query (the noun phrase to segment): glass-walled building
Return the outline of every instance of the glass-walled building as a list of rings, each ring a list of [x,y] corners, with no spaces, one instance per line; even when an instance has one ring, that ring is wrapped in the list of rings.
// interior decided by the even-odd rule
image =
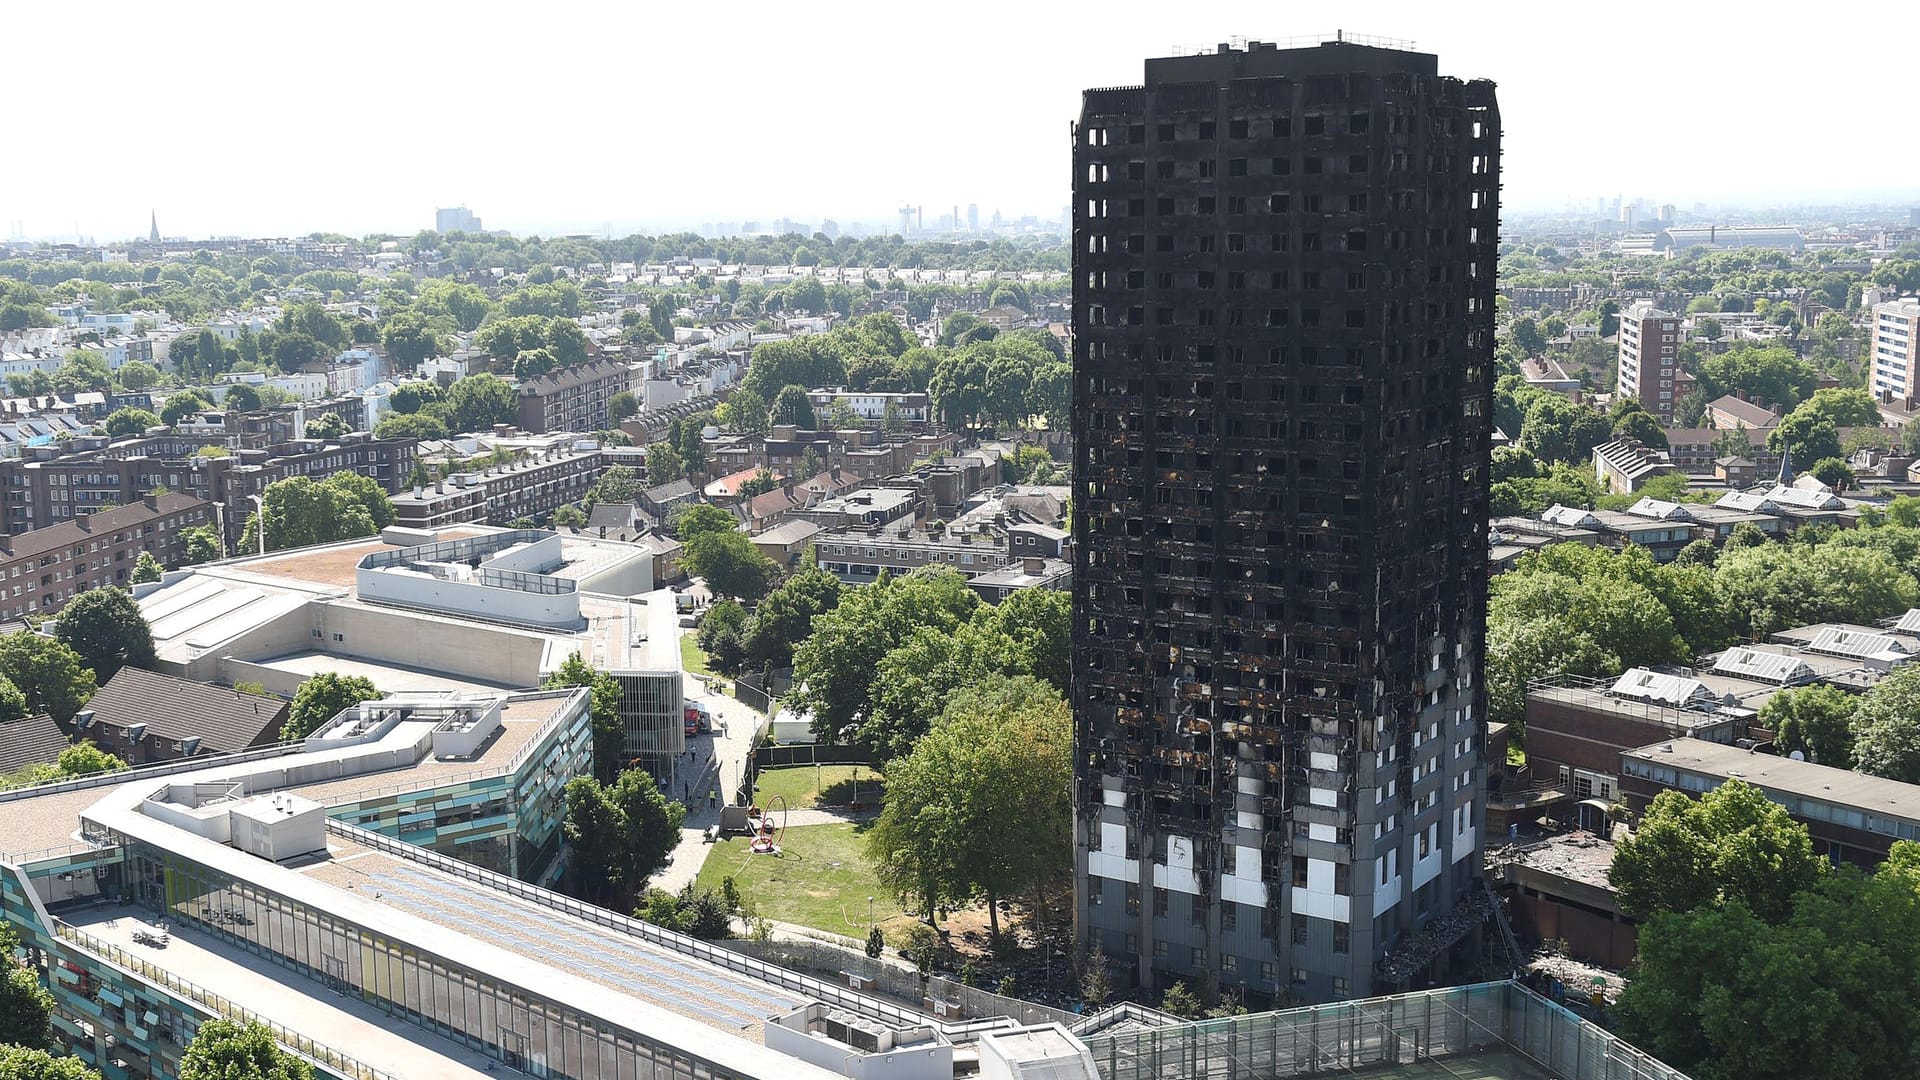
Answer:
[[[300,744],[0,794],[0,813],[16,823],[0,856],[0,909],[57,996],[59,1040],[110,1078],[170,1077],[198,1025],[217,1016],[259,1014],[325,1075],[374,1078],[392,1072],[379,1059],[424,1054],[426,1074],[454,1076],[492,1064],[548,1077],[678,1077],[792,1075],[797,1062],[698,1021],[628,998],[551,962],[564,948],[586,961],[620,950],[574,922],[517,907],[502,893],[541,876],[557,862],[566,781],[591,769],[590,695],[571,688],[475,699],[453,695],[406,695],[353,709]],[[658,963],[631,984],[670,1001],[701,979]],[[255,829],[281,827],[277,862],[259,855]],[[368,1017],[402,1018],[421,1030],[397,1036]],[[332,1045],[305,1030],[312,1025],[340,1035]],[[260,957],[290,974],[263,977]]]

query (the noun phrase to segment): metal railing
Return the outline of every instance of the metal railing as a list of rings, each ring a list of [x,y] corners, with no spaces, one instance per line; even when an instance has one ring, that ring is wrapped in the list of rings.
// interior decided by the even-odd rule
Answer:
[[[1687,1080],[1681,1073],[1510,980],[1152,1028],[1090,1035],[1085,1041],[1106,1080],[1159,1080],[1164,1077],[1205,1077],[1211,1080],[1279,1080],[1287,1077],[1337,1074],[1431,1062],[1447,1072],[1447,1061],[1506,1054],[1532,1061],[1566,1080]]]
[[[282,1046],[332,1073],[355,1080],[400,1080],[393,1076],[255,1013],[214,992],[182,978],[109,942],[87,933],[55,917],[54,930],[58,936],[133,976],[167,992],[201,1006],[219,1017],[243,1023],[259,1023],[267,1028]]]
[[[899,1027],[934,1026],[954,1042],[972,1041],[979,1033],[1006,1027],[1008,1016],[953,1022],[892,1005],[844,986],[828,982],[592,905],[513,878],[330,818],[327,828],[340,837],[389,855],[417,863],[658,947],[700,960],[716,967]]]
[[[849,974],[872,980],[872,991],[900,1001],[941,1001],[959,1007],[960,1015],[976,1017],[1008,1017],[1022,1024],[1071,1023],[1078,1018],[1072,1013],[1055,1007],[1003,995],[937,975],[923,975],[916,969],[866,957],[860,942],[849,941],[845,947],[823,937],[812,940],[778,939],[764,943],[748,939],[731,939],[722,943],[723,947],[787,969],[818,974],[828,979],[843,979]]]
[[[63,855],[111,849],[120,846],[116,842],[104,840],[98,842],[87,840],[82,840],[63,845],[58,845],[27,852],[10,852],[0,851],[0,862],[24,867],[33,863]]]
[[[98,787],[115,786],[130,781],[160,777],[225,765],[296,753],[304,750],[304,741],[276,743],[261,747],[227,753],[200,755],[155,764],[89,774],[78,777],[0,791],[0,803]],[[110,751],[112,746],[101,747]]]

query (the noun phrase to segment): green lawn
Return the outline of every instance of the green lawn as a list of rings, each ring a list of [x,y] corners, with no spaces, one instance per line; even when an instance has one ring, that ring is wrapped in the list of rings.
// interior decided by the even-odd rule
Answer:
[[[791,828],[781,838],[781,855],[754,855],[746,837],[730,838],[716,844],[703,865],[695,887],[719,891],[723,877],[732,876],[744,902],[759,916],[863,939],[867,930],[868,898],[872,896],[874,917],[889,935],[910,923],[889,891],[879,885],[861,849],[864,826],[848,823]]]
[[[709,663],[708,655],[700,647],[695,634],[683,634],[680,639],[680,646],[683,668],[687,673],[708,676],[715,675]]]
[[[846,806],[856,801],[867,807],[877,806],[884,798],[884,781],[879,771],[871,766],[839,765],[802,765],[763,770],[757,777],[754,803],[766,806],[776,794],[783,796],[790,809],[804,809],[819,806]]]

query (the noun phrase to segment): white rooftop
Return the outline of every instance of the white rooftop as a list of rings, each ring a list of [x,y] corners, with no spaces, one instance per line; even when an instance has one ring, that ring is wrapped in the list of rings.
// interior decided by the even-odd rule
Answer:
[[[1862,658],[1887,655],[1904,656],[1908,654],[1908,647],[1897,638],[1836,627],[1827,627],[1816,634],[1807,647],[1811,651]]]
[[[1612,694],[1677,707],[1682,707],[1699,702],[1711,702],[1715,695],[1698,679],[1661,673],[1642,668],[1632,668],[1620,675],[1612,688]]]
[[[1815,673],[1809,664],[1795,656],[1741,646],[1727,649],[1715,661],[1712,669],[1715,673],[1747,678],[1783,685],[1812,679]]]

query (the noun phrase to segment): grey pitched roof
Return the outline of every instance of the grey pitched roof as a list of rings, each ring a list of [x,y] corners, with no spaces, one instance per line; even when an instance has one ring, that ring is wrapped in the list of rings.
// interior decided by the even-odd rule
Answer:
[[[695,490],[691,482],[685,478],[648,488],[643,494],[644,498],[657,504],[672,499],[690,497]]]
[[[126,666],[95,694],[85,707],[94,714],[94,723],[115,725],[146,724],[147,733],[173,740],[200,738],[200,752],[235,751],[276,739],[289,707],[287,702]]]
[[[588,519],[588,527],[628,528],[632,525],[634,507],[628,503],[600,503],[595,505]]]
[[[27,717],[0,725],[0,774],[11,773],[31,764],[55,762],[61,752],[70,745],[68,735],[49,715]]]

